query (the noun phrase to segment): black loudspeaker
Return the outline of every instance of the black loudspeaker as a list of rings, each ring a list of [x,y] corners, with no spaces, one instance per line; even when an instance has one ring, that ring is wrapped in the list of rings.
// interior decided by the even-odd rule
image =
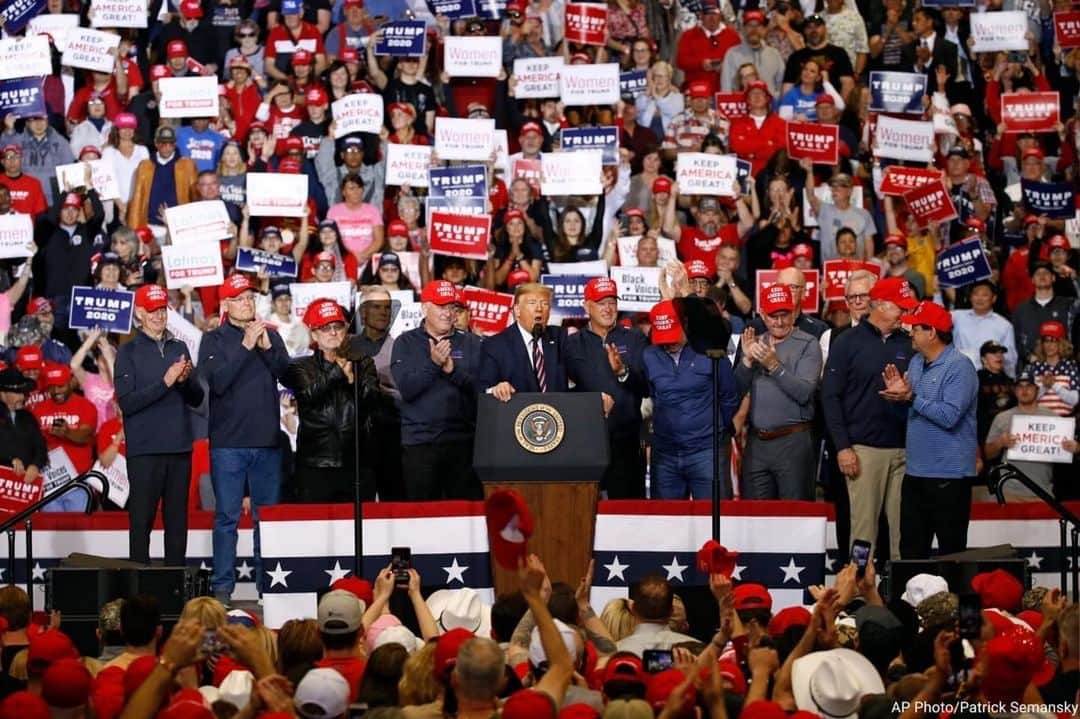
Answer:
[[[948,584],[950,591],[957,593],[972,593],[971,580],[976,574],[1002,569],[1016,577],[1026,589],[1030,588],[1030,574],[1026,558],[1016,558],[1016,551],[1009,545],[999,545],[994,547],[976,549],[926,560],[897,560],[888,562],[887,600],[891,602],[899,600],[909,579],[915,575],[924,573],[942,576]]]

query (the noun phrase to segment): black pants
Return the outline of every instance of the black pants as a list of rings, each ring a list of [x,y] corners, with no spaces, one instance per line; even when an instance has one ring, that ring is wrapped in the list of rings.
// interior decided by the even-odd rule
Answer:
[[[482,499],[483,493],[479,480],[473,469],[473,445],[471,441],[462,442],[432,443],[402,447],[402,464],[407,500],[412,501],[435,501],[445,499],[460,499],[473,500]]]
[[[182,566],[186,564],[188,501],[191,467],[191,452],[185,453],[146,455],[127,457],[127,463],[130,487],[127,506],[129,517],[129,551],[131,560],[147,564],[150,560],[149,551],[150,535],[160,501],[164,527],[164,558],[166,566]]]
[[[407,498],[403,481],[401,435],[400,424],[376,423],[372,428],[369,458],[369,463],[374,476],[380,501],[403,501]]]
[[[345,503],[354,501],[355,489],[355,473],[353,467],[341,468],[310,467],[297,464],[293,477],[293,492],[297,503]],[[372,501],[374,497],[374,483],[372,474],[361,472],[361,496],[363,501]]]
[[[970,516],[972,493],[972,478],[948,479],[916,477],[905,474],[901,491],[901,533],[900,546],[902,559],[925,559],[930,556],[932,541],[937,535],[939,555],[963,551],[967,548],[967,533]]]
[[[645,463],[639,432],[631,436],[619,437],[612,436],[609,438],[610,462],[602,480],[601,489],[606,490],[608,499],[645,499]]]

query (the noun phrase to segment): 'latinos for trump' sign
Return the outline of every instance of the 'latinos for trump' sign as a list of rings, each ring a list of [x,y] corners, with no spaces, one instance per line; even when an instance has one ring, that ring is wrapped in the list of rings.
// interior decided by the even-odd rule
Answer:
[[[936,269],[939,288],[950,289],[964,286],[980,280],[989,278],[993,274],[979,238],[972,238],[955,244],[944,249],[938,256]]]
[[[1063,441],[1075,439],[1075,418],[1038,415],[1017,415],[1013,416],[1010,425],[1010,434],[1015,436],[1017,440],[1014,446],[1008,449],[1006,456],[1007,461],[1019,461],[1065,463],[1073,463],[1073,454],[1064,449]]]
[[[855,272],[861,270],[871,272],[875,277],[880,277],[883,266],[877,262],[842,259],[828,260],[823,263],[823,285],[824,297],[826,301],[845,299],[845,285],[849,277]]]
[[[942,174],[940,170],[916,167],[909,167],[897,165],[891,165],[884,170],[880,191],[883,195],[896,196],[902,196],[909,191],[926,183],[941,179]]]
[[[502,70],[502,38],[495,36],[449,36],[444,39],[444,69],[452,77],[474,77],[497,78]]]
[[[620,99],[620,69],[617,63],[569,65],[563,67],[560,76],[561,98],[566,106],[605,105],[617,103]]]
[[[470,119],[439,117],[435,123],[435,150],[440,160],[468,160],[489,161],[494,144],[494,119]]]
[[[384,101],[382,95],[374,93],[351,93],[332,103],[331,110],[334,123],[334,138],[340,138],[355,132],[364,132],[378,134],[382,128],[384,119]]]
[[[390,22],[381,28],[381,41],[376,44],[374,52],[378,55],[418,57],[423,55],[426,47],[426,27],[424,21],[416,20]]]
[[[216,117],[219,112],[219,96],[217,78],[213,76],[193,76],[191,77],[165,77],[158,80],[161,94],[159,107],[161,118],[209,118]]]
[[[926,93],[927,77],[922,73],[890,72],[870,72],[871,110],[883,112],[921,115],[923,111],[923,99]]]
[[[973,52],[978,53],[1028,49],[1028,41],[1026,37],[1029,28],[1026,14],[1022,11],[994,11],[996,12],[974,13],[970,15],[971,39],[974,43],[971,48]]]
[[[839,161],[838,125],[787,122],[787,148],[789,156],[793,159],[808,159],[817,164],[836,165]]]
[[[581,44],[601,46],[605,45],[605,35],[607,27],[607,5],[598,3],[567,3],[565,13],[565,39],[570,42]]]
[[[560,133],[560,149],[565,152],[577,152],[587,150],[598,150],[602,152],[602,161],[604,165],[613,165],[618,164],[618,128],[610,127],[582,128],[565,128]]]
[[[907,192],[903,197],[918,227],[925,228],[932,224],[946,222],[957,217],[957,212],[949,193],[942,181],[938,179],[919,186]]]
[[[803,270],[806,286],[801,308],[803,312],[814,314],[818,311],[820,294],[819,285],[819,270]],[[780,270],[758,270],[755,276],[757,300],[755,306],[760,307],[762,300],[766,295],[769,288],[776,284]]]
[[[520,99],[558,97],[560,89],[560,74],[564,65],[563,57],[545,57],[543,58],[524,58],[514,59],[513,72],[516,81],[515,90],[515,98]]]
[[[511,310],[513,303],[513,295],[480,288],[472,286],[466,286],[463,291],[466,304],[470,312],[470,328],[485,336],[500,332],[508,326],[512,320]]]
[[[165,208],[165,219],[172,245],[182,245],[227,239],[234,235],[227,209],[224,202],[220,200],[209,200],[178,205]]]
[[[438,254],[482,260],[487,259],[491,219],[489,215],[474,216],[432,211],[430,219],[429,240],[431,251]]]
[[[92,329],[96,327],[109,332],[128,334],[131,329],[134,293],[126,290],[117,290],[80,286],[73,286],[69,311],[69,327],[76,329]]]
[[[218,242],[199,242],[185,245],[169,245],[162,247],[162,262],[167,289],[179,289],[185,285],[193,287],[214,286],[221,285],[224,279],[221,252]]]
[[[1080,11],[1074,10],[1073,11],[1057,12],[1053,15],[1055,31],[1055,36],[1057,43],[1061,48],[1066,49],[1080,47]]]
[[[1029,212],[1036,215],[1044,215],[1052,219],[1072,219],[1076,213],[1074,202],[1074,195],[1070,183],[1045,183],[1021,179],[1021,187],[1023,203]]]
[[[681,194],[690,195],[694,194],[720,196],[735,196],[736,192],[735,184],[738,176],[736,157],[729,155],[721,155],[706,153],[680,153],[677,158],[676,179]]]
[[[923,162],[929,162],[933,159],[936,138],[932,121],[914,121],[895,118],[885,115],[879,115],[877,120],[874,136],[873,154],[878,157]]]
[[[1005,93],[1001,95],[1001,117],[1008,133],[1027,132],[1054,132],[1059,121],[1059,92]]]

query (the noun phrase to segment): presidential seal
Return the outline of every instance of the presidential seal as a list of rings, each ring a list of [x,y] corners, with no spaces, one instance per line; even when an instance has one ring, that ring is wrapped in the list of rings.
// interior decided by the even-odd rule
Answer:
[[[564,437],[565,428],[564,421],[561,415],[553,406],[542,403],[535,403],[527,406],[520,411],[515,420],[514,426],[516,439],[521,447],[530,452],[540,454],[551,452],[560,445]]]

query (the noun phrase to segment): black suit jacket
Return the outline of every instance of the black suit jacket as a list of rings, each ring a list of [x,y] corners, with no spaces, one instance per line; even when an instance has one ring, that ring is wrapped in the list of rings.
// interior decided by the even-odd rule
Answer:
[[[503,381],[509,382],[517,392],[539,392],[531,356],[522,338],[518,325],[516,323],[495,336],[484,339],[480,375],[481,381],[481,392]],[[568,385],[565,359],[567,333],[563,327],[547,326],[542,337],[548,392],[568,392]]]
[[[928,77],[927,92],[932,93],[943,89],[948,95],[958,80],[958,70],[959,48],[951,41],[947,40],[942,33],[937,33],[935,37],[931,60],[922,71]],[[916,63],[916,48],[921,44],[919,38],[903,47],[903,63],[911,67],[910,72],[919,72]],[[948,69],[950,78],[945,88],[937,88],[936,69],[939,65],[943,65]]]

